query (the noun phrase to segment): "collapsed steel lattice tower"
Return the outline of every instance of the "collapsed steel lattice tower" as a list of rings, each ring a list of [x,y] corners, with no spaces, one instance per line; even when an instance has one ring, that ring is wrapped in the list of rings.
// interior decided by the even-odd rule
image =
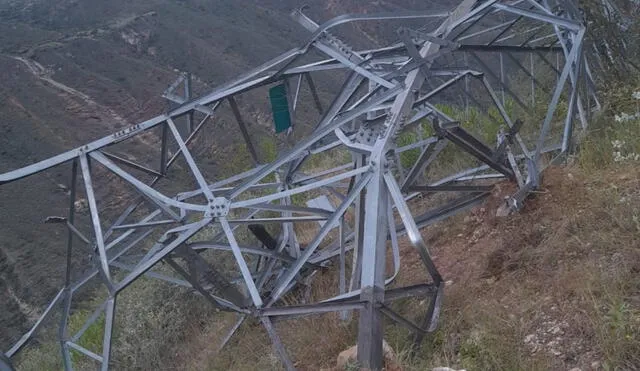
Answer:
[[[246,318],[255,317],[262,323],[286,369],[294,368],[272,322],[273,317],[286,318],[318,313],[358,311],[358,358],[363,368],[382,368],[383,316],[410,328],[417,344],[437,326],[444,283],[419,229],[479,203],[491,192],[492,184],[505,178],[517,184],[518,191],[506,200],[506,208],[517,211],[527,195],[539,185],[539,175],[554,159],[564,157],[585,127],[591,113],[599,107],[585,50],[585,23],[576,2],[569,0],[463,1],[453,11],[440,14],[421,12],[341,16],[319,25],[297,10],[292,17],[311,33],[307,42],[196,99],[175,93],[182,82],[189,91],[190,78],[181,78],[163,95],[178,105],[166,113],[41,162],[0,175],[0,184],[6,187],[11,182],[70,162],[71,168],[69,216],[52,220],[65,224],[68,230],[68,254],[66,282],[36,324],[5,354],[11,359],[38,331],[54,311],[62,311],[59,337],[65,369],[72,369],[71,349],[98,361],[106,371],[111,355],[111,340],[118,294],[143,275],[192,288],[221,310],[238,312],[238,322],[226,340]],[[237,96],[285,83],[289,108],[294,117],[304,103],[317,108],[321,117],[309,133],[269,163],[261,163],[236,100]],[[256,168],[211,183],[193,154],[193,143],[222,105],[231,107]],[[421,28],[399,28],[397,42],[383,48],[356,51],[329,30],[356,22],[424,22]],[[97,167],[118,177],[140,194],[111,224],[98,206],[94,190]],[[334,265],[340,277],[335,295],[313,304],[289,305],[282,298],[309,281],[315,272]],[[69,334],[68,325],[73,294],[92,280],[99,280],[109,294],[77,334]],[[158,127],[159,169],[137,163],[108,149]],[[395,277],[401,269],[398,236],[406,234],[427,271],[421,283],[406,287],[393,287]],[[181,156],[198,187],[172,195],[159,191],[157,186],[169,178],[169,169]],[[346,70],[344,83],[326,110],[315,86],[314,77]],[[100,355],[77,344],[80,336],[101,315],[105,315],[103,348]],[[94,258],[78,281],[72,280],[70,255],[75,242],[92,246]],[[429,299],[419,324],[406,319],[391,303],[403,297],[423,297]],[[74,225],[76,196],[82,189],[83,184],[93,228],[89,235]],[[413,216],[409,201],[439,193],[456,196],[422,214]],[[472,110],[503,126],[494,145],[477,133],[487,132],[468,111]],[[314,207],[295,201],[298,195],[313,197],[324,194],[337,202],[336,207]],[[208,254],[214,251],[232,253],[234,265],[225,272],[216,268]],[[322,222],[306,245],[301,246],[297,224]],[[329,153],[341,153],[330,167],[304,167],[314,157]],[[238,241],[241,230],[250,225],[263,246],[250,246]],[[453,165],[452,154],[459,153],[479,162],[481,166]],[[406,132],[427,134],[408,144],[398,144],[398,138]],[[153,271],[161,260],[184,279]],[[261,224],[276,224],[278,237],[274,239]],[[393,261],[393,275],[386,277],[388,248]],[[215,231],[205,241],[199,238],[204,230]],[[536,109],[543,105],[544,115],[536,120]],[[412,150],[419,153],[413,157],[401,157]],[[546,77],[539,74],[542,67],[551,72]],[[443,103],[458,110],[449,113]],[[347,256],[353,260],[348,273]],[[305,60],[322,54],[323,59]],[[301,99],[306,88],[309,99]]]

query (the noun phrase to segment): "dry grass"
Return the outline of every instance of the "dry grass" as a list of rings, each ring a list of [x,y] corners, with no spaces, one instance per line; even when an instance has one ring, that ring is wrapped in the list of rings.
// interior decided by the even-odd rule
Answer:
[[[593,162],[584,156],[594,157],[590,146],[597,145],[600,151],[611,151],[609,137],[601,137],[600,142],[587,142],[574,164],[563,168],[551,168],[545,175],[541,189],[527,204],[522,212],[508,219],[494,218],[495,207],[505,189],[500,190],[483,206],[423,231],[438,267],[451,283],[447,286],[440,329],[428,337],[416,355],[411,358],[409,335],[403,328],[387,325],[386,337],[407,370],[423,370],[442,365],[471,370],[527,370],[572,369],[634,370],[640,368],[640,201],[640,170],[632,163],[614,163],[609,159]],[[277,324],[278,328],[298,368],[311,370],[332,366],[338,352],[355,343],[356,320],[343,325],[334,314]],[[244,330],[216,361],[217,368],[258,369],[278,369],[267,338],[257,326],[254,331]],[[400,284],[413,283],[424,275],[413,250],[401,239],[404,270],[398,278]],[[395,308],[413,318],[425,305],[415,300],[406,300]],[[328,271],[315,282],[317,295],[334,286],[335,272]]]
[[[637,310],[640,298],[640,224],[632,218],[640,209],[640,171],[631,165],[604,170],[596,177],[577,166],[550,170],[545,177],[541,193],[529,201],[523,212],[509,219],[496,219],[493,215],[499,195],[466,216],[460,216],[424,231],[437,264],[446,279],[453,282],[447,286],[440,330],[429,336],[415,358],[409,356],[409,334],[398,326],[387,326],[386,337],[408,370],[423,370],[444,365],[475,370],[534,370],[582,368],[588,369],[597,364],[600,369],[635,369],[640,363],[640,314]],[[333,366],[338,352],[354,344],[357,320],[341,323],[334,314],[277,323],[277,328],[298,368],[312,370]],[[221,354],[211,359],[207,369],[280,369],[266,334],[259,324],[245,326]],[[404,270],[398,279],[400,284],[408,284],[425,275],[406,240],[401,240]],[[322,272],[314,282],[314,299],[319,299],[335,287],[335,271]],[[407,300],[396,308],[414,319],[425,303]]]
[[[502,195],[513,191],[508,184],[500,185],[484,206],[422,230],[436,264],[447,281],[440,328],[428,337],[415,355],[410,357],[409,333],[401,327],[387,325],[385,336],[407,370],[424,370],[441,365],[472,370],[563,370],[579,367],[583,370],[640,370],[640,171],[635,162],[613,162],[611,140],[623,138],[634,146],[640,143],[639,122],[632,122],[625,126],[611,125],[611,119],[600,118],[572,164],[563,168],[551,168],[545,173],[542,186],[521,212],[507,219],[498,219],[493,215]],[[169,288],[157,282],[143,280],[136,283],[119,298],[118,319],[115,337],[114,364],[118,369],[277,370],[282,368],[261,325],[254,320],[247,320],[224,350],[218,354],[216,346],[235,320],[233,315],[212,311],[205,301],[184,290]],[[338,353],[356,342],[357,315],[348,322],[340,322],[336,313],[275,323],[276,327],[297,367],[303,371],[332,367]],[[403,269],[396,284],[405,285],[423,281],[426,276],[414,250],[405,239],[400,239]],[[56,369],[61,364],[51,355],[58,352],[56,344],[44,343],[19,358],[23,369]],[[333,269],[318,273],[313,283],[311,302],[325,298],[335,291],[337,274]],[[418,300],[405,300],[397,303],[395,309],[414,320],[426,304]],[[302,295],[292,294],[287,297],[289,304],[299,304]],[[424,206],[418,201],[411,207],[417,211]]]
[[[441,329],[429,337],[418,357],[407,362],[408,369],[421,369],[441,365],[471,369],[567,369],[578,366],[588,370],[595,361],[605,369],[634,369],[640,365],[640,314],[637,309],[640,297],[639,230],[631,216],[640,209],[638,189],[638,170],[634,167],[602,173],[599,180],[586,180],[577,167],[559,171],[554,169],[546,176],[543,189],[546,193],[529,202],[525,211],[509,220],[479,220],[475,226],[465,227],[456,238],[439,237],[435,242],[437,259],[446,279],[454,281],[446,291]],[[619,203],[624,198],[635,201]]]
[[[355,342],[355,325],[358,321],[341,322],[335,312],[318,316],[308,316],[295,319],[274,321],[275,327],[294,363],[299,370],[317,370],[324,367],[332,367],[335,363],[335,358],[338,353]],[[208,360],[209,364],[203,369],[220,370],[278,370],[282,367],[261,324],[255,320],[248,320],[221,353]],[[313,282],[314,288],[309,301],[316,302],[326,298],[328,293],[333,293],[337,284],[337,276],[335,271],[319,272]],[[295,292],[282,299],[289,305],[302,304],[302,292]]]
[[[408,370],[422,370],[444,365],[472,370],[536,370],[582,368],[633,370],[640,366],[640,172],[634,164],[609,164],[598,172],[575,165],[564,169],[552,168],[547,172],[540,193],[530,200],[522,212],[508,219],[496,219],[493,214],[500,192],[483,206],[423,231],[438,267],[446,279],[452,281],[446,288],[440,329],[429,336],[415,357],[409,357],[409,334],[398,326],[387,326],[386,337]],[[117,332],[115,354],[117,364],[123,368],[192,369],[278,370],[282,368],[260,323],[247,321],[221,354],[216,352],[217,343],[236,317],[205,310],[207,304],[181,290],[163,290],[158,283],[143,280],[122,296],[119,302],[119,324],[130,326],[127,333]],[[276,327],[299,370],[312,370],[333,366],[337,353],[355,343],[357,318],[347,323],[339,322],[336,313],[276,323]],[[401,239],[404,272],[398,278],[400,284],[413,283],[424,274],[411,247]],[[45,344],[36,352],[29,352],[20,364],[26,369],[37,369],[44,364],[56,365],[47,355],[58,350]],[[336,287],[336,271],[319,272],[311,300],[322,299]],[[397,309],[412,317],[425,305],[416,300],[402,302]],[[291,304],[299,299],[291,295]]]

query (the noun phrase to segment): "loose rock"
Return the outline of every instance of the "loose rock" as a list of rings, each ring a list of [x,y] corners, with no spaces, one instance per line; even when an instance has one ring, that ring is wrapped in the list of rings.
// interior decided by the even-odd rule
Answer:
[[[87,212],[89,207],[88,202],[86,199],[80,199],[74,202],[74,208],[76,213],[85,213]]]
[[[383,340],[383,353],[385,368],[385,370],[390,371],[402,371],[402,367],[401,367],[393,350],[385,340]],[[354,345],[339,354],[337,358],[336,369],[340,371],[345,370],[347,365],[357,360],[357,345]]]

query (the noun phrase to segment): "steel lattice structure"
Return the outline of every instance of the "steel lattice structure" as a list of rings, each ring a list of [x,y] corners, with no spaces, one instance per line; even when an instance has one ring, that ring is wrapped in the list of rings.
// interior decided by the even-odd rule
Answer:
[[[540,174],[554,159],[563,157],[586,127],[590,114],[599,107],[585,49],[585,23],[577,4],[571,0],[463,0],[453,11],[444,13],[414,12],[341,16],[319,25],[298,10],[292,16],[310,33],[307,42],[197,98],[190,98],[190,78],[180,78],[163,95],[178,106],[168,112],[46,160],[0,175],[0,185],[9,186],[11,182],[66,163],[71,163],[69,216],[56,220],[68,228],[68,254],[66,282],[33,328],[5,353],[10,358],[22,349],[56,310],[62,311],[59,338],[65,369],[72,369],[71,349],[98,361],[106,371],[111,355],[111,340],[118,294],[144,275],[192,288],[220,310],[239,313],[235,330],[246,318],[255,317],[263,324],[285,368],[295,368],[272,323],[273,318],[288,318],[317,313],[359,311],[358,356],[361,366],[379,370],[382,366],[383,316],[411,329],[417,344],[437,325],[443,293],[444,281],[429,253],[419,229],[475,205],[487,198],[494,183],[506,179],[518,185],[518,191],[507,199],[506,207],[517,210],[530,192],[538,187]],[[261,163],[235,97],[285,82],[293,115],[306,103],[319,111],[321,117],[309,132],[270,163]],[[194,141],[223,104],[231,107],[256,167],[225,179],[208,179],[192,152]],[[398,29],[398,41],[384,48],[356,50],[330,31],[355,22],[423,22],[431,26]],[[94,190],[97,167],[118,177],[140,194],[111,223],[97,204]],[[340,278],[335,295],[315,304],[287,305],[282,298],[307,283],[317,270],[335,266]],[[77,334],[69,334],[68,325],[73,294],[93,279],[100,281],[109,295]],[[155,169],[107,151],[110,147],[155,129],[159,129],[160,167]],[[401,269],[398,236],[405,234],[418,253],[426,272],[419,285],[394,287],[394,279]],[[185,161],[198,189],[168,195],[157,189],[178,157]],[[468,127],[470,106],[504,127],[491,144]],[[95,264],[84,268],[83,278],[71,280],[71,249],[80,242],[93,247]],[[427,298],[421,323],[412,322],[393,309],[391,303],[406,296]],[[104,313],[103,353],[98,354],[77,344],[84,331]],[[328,73],[346,78],[326,109],[314,84]],[[94,230],[80,231],[74,223],[77,195],[84,189]],[[454,196],[426,212],[413,213],[409,202],[417,197],[429,197],[437,193]],[[238,278],[215,268],[207,254],[213,251],[231,253]],[[296,196],[324,194],[338,202],[334,208],[311,207],[295,201]],[[306,246],[301,246],[297,224],[322,222]],[[330,168],[304,167],[312,158],[340,151]],[[241,243],[239,233],[250,224],[263,246],[248,246]],[[480,166],[454,166],[451,153],[460,153],[478,162]],[[410,144],[397,144],[402,134],[430,131]],[[159,262],[166,262],[182,279],[155,272]],[[465,122],[444,111],[443,102],[467,114]],[[216,232],[206,242],[196,237],[208,227]],[[534,61],[551,72],[546,81],[534,67]],[[544,100],[544,118],[536,120],[534,109]],[[409,166],[401,157],[408,151],[418,151]],[[388,250],[393,261],[393,275],[386,276]],[[262,224],[276,225],[278,236],[273,238]],[[522,76],[519,86],[505,80]],[[175,93],[182,83],[188,94]]]

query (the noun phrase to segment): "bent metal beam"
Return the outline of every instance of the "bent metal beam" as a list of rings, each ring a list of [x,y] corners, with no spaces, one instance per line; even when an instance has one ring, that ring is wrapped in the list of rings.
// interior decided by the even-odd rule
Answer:
[[[504,204],[514,212],[538,185],[540,173],[556,158],[565,156],[586,126],[583,113],[598,110],[585,38],[585,21],[574,11],[558,11],[566,6],[577,7],[572,1],[464,0],[448,12],[402,12],[366,15],[342,15],[319,25],[298,9],[292,15],[310,34],[305,43],[193,99],[190,75],[182,75],[163,95],[178,106],[165,113],[64,153],[0,175],[1,186],[71,162],[69,216],[47,219],[68,228],[65,283],[33,327],[4,354],[10,360],[35,337],[56,310],[62,312],[58,341],[65,370],[73,369],[71,351],[90,357],[106,371],[119,350],[111,345],[118,295],[143,276],[186,287],[207,298],[214,307],[238,313],[238,321],[221,343],[225,344],[246,320],[262,324],[286,370],[295,367],[276,329],[289,318],[339,311],[341,320],[349,320],[351,311],[358,311],[358,360],[363,368],[381,370],[385,316],[410,330],[416,345],[437,326],[445,281],[433,260],[420,228],[470,208],[487,198],[496,182],[513,181],[519,189]],[[239,98],[266,96],[265,88],[284,83],[288,107],[297,113],[293,129],[297,141],[290,140],[273,161],[265,161],[252,138],[251,124]],[[196,138],[215,130],[207,129],[228,103],[254,167],[224,178],[208,173],[199,161]],[[390,46],[360,49],[349,46],[341,36],[352,22],[396,23],[411,20],[419,28],[402,27]],[[95,280],[107,288],[107,295],[77,334],[68,333],[74,293]],[[114,216],[97,202],[98,167],[135,191],[123,213]],[[132,139],[159,127],[163,135],[157,137],[158,166],[133,161],[125,155]],[[426,273],[407,286],[397,286],[396,277],[402,269],[398,237],[406,235]],[[318,271],[328,275],[335,271],[340,280],[334,292],[316,303],[295,300],[294,293],[309,286]],[[103,348],[97,352],[77,344],[87,328],[104,315]],[[81,278],[73,281],[71,260],[74,238],[92,247],[95,264],[72,268]],[[81,191],[88,199],[92,229],[82,230],[73,206]],[[417,320],[393,303],[401,298],[428,298]],[[161,190],[160,183],[182,185],[188,175],[196,186],[173,195]],[[336,206],[326,210],[304,203],[321,193]],[[267,239],[247,241],[246,228],[257,223],[271,226],[258,228]],[[159,262],[165,262],[180,278],[157,272]],[[548,100],[544,117],[535,117],[535,104]],[[416,211],[412,201],[421,196],[428,207]],[[386,251],[391,250],[393,273],[387,276]],[[295,90],[289,91],[286,79],[298,77]],[[547,55],[554,55],[563,66],[548,64]],[[345,75],[341,89],[328,87],[341,77]],[[559,117],[558,104],[567,104],[566,116]],[[543,85],[555,87],[549,92],[528,88]],[[536,69],[524,69],[536,59],[543,59]],[[434,194],[447,195],[446,202],[438,203]],[[353,260],[351,276],[346,268],[346,258]],[[493,85],[509,95],[499,99]],[[317,121],[303,113],[319,112]],[[179,157],[187,166],[173,167]],[[176,93],[183,84],[184,97]]]

